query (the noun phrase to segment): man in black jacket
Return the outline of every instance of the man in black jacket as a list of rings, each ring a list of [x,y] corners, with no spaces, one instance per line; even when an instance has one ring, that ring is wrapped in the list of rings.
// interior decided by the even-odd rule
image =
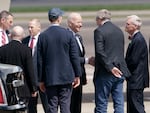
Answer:
[[[142,23],[141,19],[137,16],[136,15],[132,15],[127,17],[125,30],[129,35],[131,42],[128,47],[126,55],[126,60],[129,71],[130,69],[131,75],[127,80],[127,113],[145,113],[144,106],[144,93],[143,95],[144,88],[149,87],[149,76],[148,57],[148,50],[146,42],[140,30]]]
[[[21,89],[19,89],[19,97],[24,100],[28,101],[29,97],[33,96],[33,97],[37,95],[37,88],[36,84],[37,79],[35,79],[33,68],[32,58],[31,49],[22,44],[21,41],[22,40],[24,36],[24,32],[23,28],[19,26],[15,26],[12,31],[11,35],[12,37],[12,41],[5,45],[1,47],[0,48],[0,63],[9,64],[20,66],[23,70],[25,79],[25,86]]]

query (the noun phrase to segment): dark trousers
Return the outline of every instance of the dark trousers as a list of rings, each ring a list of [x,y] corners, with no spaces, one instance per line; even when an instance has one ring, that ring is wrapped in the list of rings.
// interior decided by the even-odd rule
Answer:
[[[143,97],[144,99],[143,94],[143,89],[127,89],[127,113],[145,113],[144,106]]]
[[[82,85],[80,85],[76,88],[74,88],[72,94],[71,99],[71,103],[70,107],[71,113],[81,113],[81,109],[82,97]]]
[[[29,100],[28,109],[28,113],[37,113],[37,107],[38,101],[38,97],[40,94],[40,96],[43,108],[45,113],[47,113],[48,107],[48,102],[47,98],[46,93],[44,93],[39,90],[39,94],[39,95],[38,94],[37,97],[31,97]]]
[[[46,93],[47,95],[49,108],[48,109],[48,113],[58,113],[58,106],[60,106],[60,113],[70,113],[70,105],[72,90],[72,84],[68,84],[64,85],[58,85],[46,87]]]

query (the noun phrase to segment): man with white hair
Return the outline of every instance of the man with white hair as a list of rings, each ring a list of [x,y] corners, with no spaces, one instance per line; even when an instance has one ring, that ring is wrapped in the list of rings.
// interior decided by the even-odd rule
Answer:
[[[73,34],[75,36],[78,48],[78,54],[80,59],[80,63],[82,75],[80,78],[80,85],[78,87],[74,88],[72,93],[71,100],[71,106],[70,104],[71,113],[81,113],[81,109],[82,97],[82,85],[86,85],[87,84],[86,73],[84,65],[87,63],[88,63],[88,58],[85,58],[85,52],[82,36],[77,33],[80,32],[82,25],[82,18],[80,14],[81,13],[73,12],[71,13],[70,13],[68,17],[67,22],[69,28],[68,28]]]
[[[124,113],[124,104],[123,87],[123,83],[126,76],[127,78],[130,74],[125,61],[124,56],[124,37],[123,33],[120,28],[115,25],[110,21],[111,17],[111,13],[107,10],[106,9],[102,9],[97,13],[96,20],[98,26],[95,30],[94,32],[95,50],[95,68],[94,77],[95,95],[95,103],[96,107],[95,108],[95,113],[107,113],[107,108],[109,96],[111,93],[114,106],[114,113]]]
[[[149,78],[148,59],[148,50],[146,42],[143,36],[140,31],[140,30],[142,23],[141,19],[138,16],[134,15],[130,15],[132,16],[128,16],[126,22],[125,31],[128,33],[131,41],[128,47],[126,55],[126,60],[127,66],[130,72],[131,72],[131,76],[127,79],[127,113],[145,113],[144,106],[143,97],[144,99],[143,94],[144,88],[149,87]]]

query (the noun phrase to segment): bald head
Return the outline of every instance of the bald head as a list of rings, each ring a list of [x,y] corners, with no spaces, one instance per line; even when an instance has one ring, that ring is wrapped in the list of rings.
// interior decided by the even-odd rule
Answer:
[[[20,40],[20,42],[23,38],[25,34],[24,31],[24,29],[20,26],[17,26],[13,27],[11,34],[12,38],[13,39]]]
[[[72,29],[72,31],[76,32],[75,33],[80,31],[80,29],[82,26],[82,18],[80,14],[81,13],[73,12],[71,13],[70,13],[67,20],[68,26],[68,27]]]

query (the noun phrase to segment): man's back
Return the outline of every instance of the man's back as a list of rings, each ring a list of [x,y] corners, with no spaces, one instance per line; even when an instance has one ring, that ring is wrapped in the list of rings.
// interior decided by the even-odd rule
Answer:
[[[40,56],[42,55],[43,57],[43,64],[45,72],[45,75],[43,76],[47,86],[52,85],[56,85],[72,83],[74,79],[75,75],[80,75],[80,72],[78,72],[80,67],[78,67],[79,65],[79,60],[77,56],[78,56],[77,47],[75,40],[75,38],[73,38],[73,34],[69,31],[59,26],[52,26],[49,28],[44,32],[40,35],[38,43],[38,52],[42,53],[41,55],[37,54]],[[42,61],[41,57],[38,58],[39,61]],[[79,68],[75,70],[73,68]],[[40,66],[39,63],[38,66]],[[40,72],[39,74],[41,74]],[[39,68],[40,70],[40,67]]]
[[[28,52],[30,52],[30,50],[31,49],[27,48],[18,41],[13,40],[8,44],[6,45],[1,47],[0,50],[0,61],[2,62],[9,63],[20,66],[23,68],[23,66],[28,54],[26,53],[28,53],[30,54],[28,55],[32,54]]]
[[[128,71],[124,58],[124,37],[123,33],[120,28],[119,28],[110,22],[106,22],[105,24],[99,27],[95,30],[95,36],[100,35],[99,38],[95,38],[95,42],[99,49],[97,50],[96,51],[96,68],[96,73],[104,73],[110,72],[111,68],[115,66],[117,67],[123,72],[124,76],[128,76]],[[97,49],[97,47],[94,48]],[[101,46],[98,45],[100,44]],[[100,41],[97,41],[98,40]],[[98,69],[98,72],[97,71]]]
[[[25,87],[30,89],[26,89],[26,93],[22,93],[21,96],[24,97],[29,97],[31,93],[32,91],[33,93],[34,88],[31,86],[35,86],[35,82],[36,80],[34,78],[34,72],[32,71],[33,69],[32,59],[31,52],[29,48],[19,42],[19,41],[13,40],[8,44],[6,45],[1,47],[0,50],[0,61],[1,63],[10,64],[16,65],[21,67],[23,70],[25,74],[25,77],[28,83],[26,84],[29,86]]]

